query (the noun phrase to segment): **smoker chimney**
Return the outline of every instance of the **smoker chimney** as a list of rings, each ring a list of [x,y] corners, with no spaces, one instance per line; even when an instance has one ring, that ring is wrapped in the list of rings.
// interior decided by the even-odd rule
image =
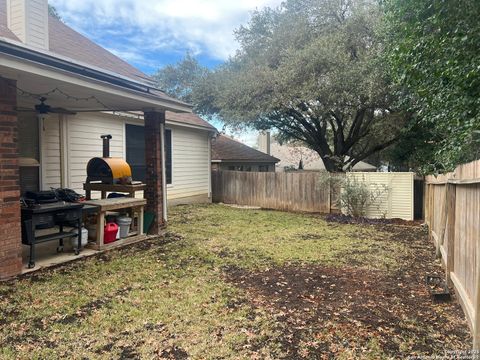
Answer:
[[[109,158],[110,156],[110,140],[112,139],[112,135],[108,134],[109,135],[101,135],[101,137],[103,140],[103,158]]]
[[[49,32],[48,25],[49,19],[48,4],[48,0],[7,0],[7,21],[8,27],[24,44],[45,50],[49,50]]]

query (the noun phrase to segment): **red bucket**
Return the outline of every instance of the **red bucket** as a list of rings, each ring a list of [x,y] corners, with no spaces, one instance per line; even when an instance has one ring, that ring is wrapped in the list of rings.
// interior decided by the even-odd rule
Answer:
[[[105,224],[104,231],[104,244],[112,243],[112,242],[116,241],[116,239],[118,231],[118,225],[115,223],[112,222],[110,223]]]

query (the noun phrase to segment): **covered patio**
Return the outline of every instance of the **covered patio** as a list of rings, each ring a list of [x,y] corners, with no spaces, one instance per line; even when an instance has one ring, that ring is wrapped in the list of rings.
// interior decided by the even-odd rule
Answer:
[[[154,214],[150,234],[159,234],[166,224],[166,210],[164,154],[164,135],[165,111],[191,112],[190,106],[169,97],[157,89],[146,79],[132,79],[59,56],[40,50],[35,50],[2,40],[0,44],[1,59],[0,66],[0,238],[0,280],[22,273],[22,265],[21,218],[20,196],[25,189],[48,190],[51,186],[68,187],[73,171],[83,174],[87,164],[78,164],[78,169],[69,169],[64,165],[70,155],[67,145],[68,140],[69,122],[81,120],[95,115],[131,112],[143,115],[145,127],[146,161],[146,176],[144,196],[147,201],[145,211]],[[101,139],[95,139],[98,144],[98,156],[101,156]],[[55,145],[47,129],[54,129]],[[42,111],[37,107],[43,103],[50,106]],[[65,259],[75,258],[73,254],[64,254]],[[86,250],[78,256],[87,255],[94,250]]]

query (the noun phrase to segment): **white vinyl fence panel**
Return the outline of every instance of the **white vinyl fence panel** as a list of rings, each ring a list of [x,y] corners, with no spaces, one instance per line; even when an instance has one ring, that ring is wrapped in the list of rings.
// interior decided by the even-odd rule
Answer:
[[[410,172],[393,172],[389,173],[369,172],[351,172],[346,175],[353,178],[358,181],[367,183],[373,191],[381,190],[377,192],[381,195],[377,197],[375,204],[370,205],[367,211],[367,217],[376,218],[400,218],[406,220],[414,220],[414,173]]]

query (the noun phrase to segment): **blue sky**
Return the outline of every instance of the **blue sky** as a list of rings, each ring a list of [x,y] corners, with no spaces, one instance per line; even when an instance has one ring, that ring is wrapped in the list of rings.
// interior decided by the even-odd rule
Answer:
[[[233,33],[240,25],[247,23],[253,11],[267,6],[274,7],[280,5],[283,0],[49,0],[50,5],[55,6],[64,21],[71,27],[149,75],[166,65],[176,63],[189,52],[193,55],[204,65],[212,68],[226,60],[229,56],[234,54],[238,46]],[[239,133],[233,133],[227,129],[227,133],[251,146],[256,146],[257,133],[250,131]],[[220,129],[222,124],[212,124]]]
[[[247,22],[252,11],[268,6],[278,6],[282,0],[129,0],[50,0],[50,4],[54,5],[67,24],[117,55],[149,74],[168,64],[174,63],[181,59],[187,51],[197,57],[202,64],[213,67],[227,59],[229,55],[233,54],[238,46],[234,38],[233,32],[238,26]]]

